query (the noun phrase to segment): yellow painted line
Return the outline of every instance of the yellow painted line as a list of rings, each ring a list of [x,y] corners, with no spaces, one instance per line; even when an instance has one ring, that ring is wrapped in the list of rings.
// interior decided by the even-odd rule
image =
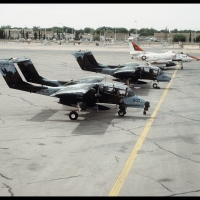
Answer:
[[[116,196],[118,195],[123,184],[130,170],[137,155],[137,152],[141,147],[149,130],[160,107],[165,97],[175,76],[180,65],[178,65],[175,71],[172,76],[171,81],[167,84],[166,88],[163,92],[162,96],[161,97],[152,114],[148,120],[133,149],[124,166],[115,183],[109,194],[109,196]]]

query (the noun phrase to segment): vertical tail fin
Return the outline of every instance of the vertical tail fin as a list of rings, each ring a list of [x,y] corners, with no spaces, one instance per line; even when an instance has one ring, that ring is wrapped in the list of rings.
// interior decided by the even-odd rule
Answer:
[[[43,77],[40,76],[34,66],[30,59],[26,58],[17,58],[17,59],[12,61],[15,63],[17,63],[17,64],[20,69],[26,80],[26,81],[31,82],[37,83],[37,80],[39,80],[43,78]]]
[[[89,51],[84,55],[86,55],[88,59],[92,66],[94,66],[99,67],[99,66],[91,51],[89,53]]]
[[[49,80],[39,75],[31,60],[29,58],[21,57],[19,58],[13,59],[12,61],[17,64],[20,69],[26,80],[26,81],[38,84],[46,85],[51,86],[59,86],[64,84],[67,82],[63,82],[54,80]]]
[[[129,41],[129,46],[130,52],[133,51],[131,52],[136,51],[145,51],[142,49],[136,44],[132,41],[133,42]]]
[[[81,51],[77,51],[70,53],[74,56],[82,70],[91,71],[96,71],[97,68],[99,68],[99,66],[92,53],[90,52],[92,51],[83,51],[79,50]]]
[[[7,59],[8,60],[0,60],[0,71],[7,84],[10,88],[21,90],[29,92],[35,92],[42,88],[43,87],[40,87],[34,86],[30,84],[23,81],[13,63],[11,60]]]

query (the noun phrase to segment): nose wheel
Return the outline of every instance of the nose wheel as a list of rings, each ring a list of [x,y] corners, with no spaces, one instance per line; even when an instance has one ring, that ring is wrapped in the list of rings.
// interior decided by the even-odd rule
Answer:
[[[126,114],[126,107],[124,103],[123,103],[119,105],[119,109],[118,114],[121,118],[123,116]]]
[[[160,88],[157,83],[153,83],[153,88],[157,89],[161,89]]]

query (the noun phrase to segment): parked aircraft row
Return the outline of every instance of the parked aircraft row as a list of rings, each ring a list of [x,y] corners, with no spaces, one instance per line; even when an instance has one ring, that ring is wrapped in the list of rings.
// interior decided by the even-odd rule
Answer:
[[[114,104],[119,105],[118,116],[125,116],[127,107],[136,108],[143,108],[143,114],[145,114],[151,103],[138,96],[130,89],[130,84],[146,84],[145,80],[149,80],[153,81],[153,87],[158,89],[158,82],[169,82],[172,78],[163,72],[162,68],[168,67],[177,65],[173,62],[177,61],[181,63],[184,62],[190,62],[194,60],[200,60],[200,59],[193,56],[187,55],[180,52],[176,52],[170,51],[163,53],[146,52],[132,41],[129,41],[130,54],[132,59],[145,61],[142,65],[136,62],[129,62],[119,66],[110,65],[98,63],[90,50],[72,52],[80,67],[83,70],[104,74],[111,75],[114,81],[122,82],[126,84],[102,82],[104,78],[97,76],[92,76],[84,77],[79,80],[74,81],[52,80],[43,77],[39,75],[31,60],[25,57],[2,59],[0,61],[0,70],[3,77],[10,88],[52,97],[55,97],[59,99],[58,103],[77,108],[77,110],[72,110],[69,114],[69,118],[72,120],[77,120],[79,111],[88,109],[95,110],[106,110],[111,108],[104,105],[105,103],[110,104]],[[23,81],[14,64],[17,64],[24,77],[27,82]],[[38,84],[37,86],[30,83]]]
[[[117,66],[107,65],[98,63],[94,57],[91,51],[87,50],[85,51],[78,51],[72,52],[78,63],[82,70],[84,70],[94,72],[110,75],[117,79],[114,80],[116,81],[123,82],[127,85],[134,84],[146,84],[146,82],[142,81],[141,80],[141,79],[148,80],[152,80],[153,82],[153,86],[154,88],[158,88],[157,82],[169,82],[171,79],[171,77],[164,73],[160,68],[152,66],[140,65],[137,63],[132,62],[124,64],[125,65]]]
[[[0,69],[1,73],[7,84],[10,88],[52,97],[55,97],[59,99],[58,103],[69,106],[77,108],[77,111],[72,110],[69,114],[69,118],[72,120],[77,120],[80,109],[84,110],[88,109],[97,110],[106,110],[110,108],[100,104],[102,103],[106,103],[119,105],[118,116],[125,116],[127,107],[134,108],[143,108],[143,114],[146,114],[146,112],[150,106],[150,103],[142,98],[136,95],[128,86],[120,84],[103,82],[103,77],[93,76],[85,77],[77,81],[66,81],[50,80],[43,77],[39,75],[30,59],[24,57],[20,57],[16,58],[2,59],[0,61]],[[14,64],[15,62],[18,66],[27,82],[23,81]],[[42,86],[36,86],[30,83],[40,84]]]

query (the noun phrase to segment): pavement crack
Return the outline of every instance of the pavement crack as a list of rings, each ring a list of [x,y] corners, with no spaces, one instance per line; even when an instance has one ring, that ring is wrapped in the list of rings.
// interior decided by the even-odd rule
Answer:
[[[119,159],[116,155],[115,158],[118,163],[119,161]]]
[[[8,96],[17,98],[23,100],[23,101],[28,103],[33,106],[42,107],[48,109],[54,113],[57,111],[52,110],[52,109],[45,106],[39,106],[32,103],[28,101],[21,97],[13,96],[14,95],[5,94]]]
[[[194,95],[187,93],[189,92],[184,92],[176,88],[172,88],[175,90],[181,93],[188,95],[192,95],[192,96]]]
[[[102,120],[100,121],[104,123],[112,126],[119,129],[119,130],[116,131],[124,130],[122,131],[127,131],[136,136],[139,136],[137,135],[132,131],[130,130],[132,129],[126,129],[118,126],[117,127],[115,123],[110,123]],[[113,130],[109,131],[106,132],[112,132]],[[95,120],[98,121],[100,120]],[[116,121],[116,123],[117,123],[117,122]]]
[[[30,160],[32,159],[23,158],[19,158],[18,159],[26,160]]]
[[[180,158],[188,160],[196,163],[200,163],[199,161],[196,161],[189,158],[183,157],[177,154],[176,154],[173,152],[169,150],[167,150],[163,148],[156,143],[152,141],[151,142],[153,143],[158,147],[164,151],[165,151],[174,155]],[[147,139],[148,139],[148,138],[147,137]],[[150,139],[149,138],[149,140],[150,140]]]
[[[5,121],[0,118],[0,122],[1,120],[4,125]]]
[[[10,196],[14,196],[14,193],[10,190],[13,189],[9,186],[3,183],[4,187],[5,185],[7,189],[8,187],[8,192],[12,195]]]
[[[158,183],[167,190],[171,192],[173,191],[171,190],[159,181],[154,179],[151,177],[139,174],[140,173],[134,172],[137,174],[141,176],[146,177],[155,181]]]
[[[13,179],[7,177],[0,173],[0,176],[6,179],[11,180]]]
[[[41,181],[28,183],[28,184],[32,184],[42,182],[47,182],[59,180],[64,179],[68,179],[82,176],[80,175],[76,175],[78,176],[71,176],[64,178],[51,179],[46,181]]]
[[[191,193],[200,192],[200,190],[196,190],[194,191],[185,192],[181,193],[176,193],[169,196],[174,196],[179,195]]]

